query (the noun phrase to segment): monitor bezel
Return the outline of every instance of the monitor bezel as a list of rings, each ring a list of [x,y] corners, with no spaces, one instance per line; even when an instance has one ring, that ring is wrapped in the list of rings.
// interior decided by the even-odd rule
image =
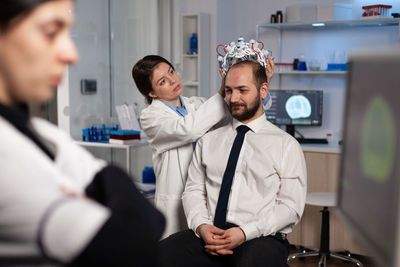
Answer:
[[[270,92],[282,92],[287,93],[287,92],[294,95],[297,94],[301,94],[309,92],[313,93],[318,92],[320,96],[320,106],[319,119],[319,123],[317,124],[297,124],[289,123],[291,124],[283,123],[276,123],[276,121],[272,124],[279,126],[283,126],[310,127],[315,127],[322,126],[323,120],[323,105],[324,107],[323,98],[324,94],[323,90],[317,90],[311,89],[307,90],[291,89],[271,89]],[[268,112],[267,110],[266,113]]]

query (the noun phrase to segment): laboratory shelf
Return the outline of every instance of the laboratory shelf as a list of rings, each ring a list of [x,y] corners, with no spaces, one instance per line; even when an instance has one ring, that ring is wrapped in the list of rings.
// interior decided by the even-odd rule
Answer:
[[[396,18],[378,18],[376,19],[371,19],[349,20],[323,21],[319,21],[304,23],[287,23],[265,24],[261,24],[256,26],[256,35],[257,41],[259,36],[259,29],[264,28],[280,30],[315,30],[332,29],[339,28],[337,29],[350,28],[372,27],[389,26],[399,26],[400,22],[400,19]]]
[[[275,72],[275,74],[282,75],[343,75],[347,74],[347,71],[281,71],[279,72]]]
[[[283,50],[282,38],[283,32],[292,30],[307,31],[315,33],[331,30],[341,30],[359,28],[387,27],[390,26],[397,27],[399,32],[399,38],[400,36],[400,18],[367,18],[369,19],[347,20],[321,21],[294,23],[288,23],[262,24],[256,25],[256,40],[261,40],[260,35],[260,30],[263,29],[262,34],[268,34],[272,32],[277,32],[278,51],[274,51],[278,56],[278,60],[282,60],[282,48]],[[346,75],[348,71],[277,71],[276,74],[280,76],[279,83],[279,88],[281,85],[281,77],[284,75],[298,75],[296,76],[305,75],[332,76]]]

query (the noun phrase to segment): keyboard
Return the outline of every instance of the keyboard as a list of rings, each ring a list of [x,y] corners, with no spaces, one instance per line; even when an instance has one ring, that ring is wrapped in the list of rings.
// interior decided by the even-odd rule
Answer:
[[[328,142],[326,138],[296,138],[299,143],[302,144],[328,144]]]

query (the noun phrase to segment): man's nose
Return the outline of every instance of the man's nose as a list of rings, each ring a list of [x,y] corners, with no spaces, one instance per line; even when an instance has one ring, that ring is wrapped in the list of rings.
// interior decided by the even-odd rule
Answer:
[[[240,97],[240,92],[234,91],[233,90],[231,97],[231,102],[235,103],[239,101]]]

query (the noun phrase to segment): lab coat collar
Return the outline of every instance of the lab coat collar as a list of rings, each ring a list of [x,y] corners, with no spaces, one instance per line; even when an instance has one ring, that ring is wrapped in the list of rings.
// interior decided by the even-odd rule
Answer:
[[[241,125],[245,125],[250,128],[252,132],[257,133],[261,130],[264,125],[265,127],[266,117],[264,113],[262,113],[259,117],[253,120],[246,124],[244,124],[236,119],[234,118],[233,117],[232,126],[233,130],[236,131],[236,128]]]
[[[174,111],[179,115],[183,117],[187,115],[188,113],[182,96],[179,96],[180,101],[181,103],[181,107],[173,105],[169,103],[162,101],[161,102],[170,108]]]

